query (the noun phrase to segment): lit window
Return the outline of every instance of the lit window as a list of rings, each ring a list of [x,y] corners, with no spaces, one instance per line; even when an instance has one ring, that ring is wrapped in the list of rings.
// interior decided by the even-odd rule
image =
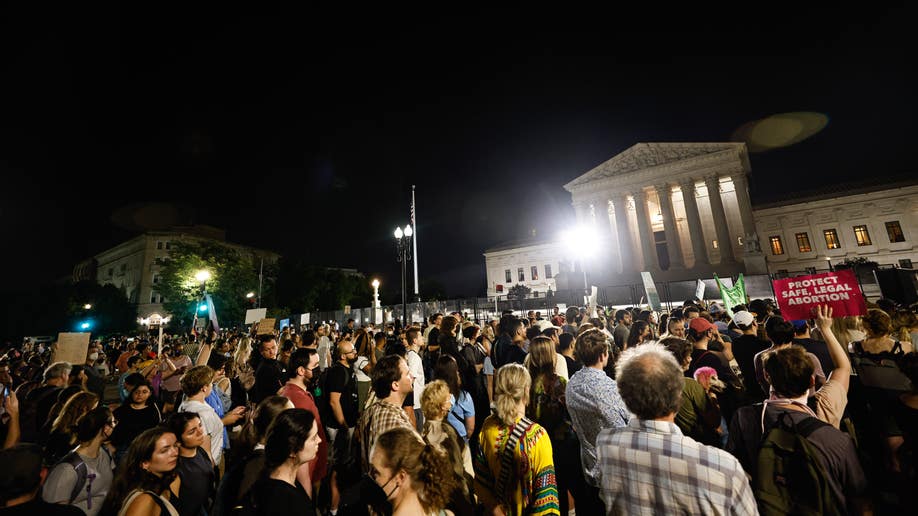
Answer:
[[[537,280],[539,279],[538,274],[538,270],[537,266],[531,266],[530,271],[531,269],[531,279],[533,280]]]
[[[856,239],[858,246],[867,246],[871,245],[871,242],[868,230],[866,225],[859,225],[853,227]]]
[[[812,251],[807,232],[802,232],[795,235],[799,251],[799,252],[804,253]]]
[[[512,282],[511,271],[510,269],[506,269],[505,272],[505,282],[509,283]]]
[[[839,241],[837,233],[835,229],[828,229],[824,231],[824,236],[826,243],[827,249],[837,249],[841,247]]]
[[[520,267],[519,269],[518,267],[518,281],[522,282],[525,281],[524,272],[524,268]]]
[[[714,249],[718,249],[718,242],[715,238],[715,240],[712,240],[712,245]]]
[[[550,279],[553,277],[552,274],[551,264],[546,264],[545,267],[545,277],[546,279]]]
[[[737,236],[737,242],[738,246],[744,246],[743,236]]]
[[[780,255],[784,254],[783,246],[782,241],[780,236],[771,236],[769,240],[770,240],[771,249],[773,255]]]
[[[885,223],[889,238],[889,241],[892,243],[905,241],[904,234],[902,231],[899,221],[891,221]]]

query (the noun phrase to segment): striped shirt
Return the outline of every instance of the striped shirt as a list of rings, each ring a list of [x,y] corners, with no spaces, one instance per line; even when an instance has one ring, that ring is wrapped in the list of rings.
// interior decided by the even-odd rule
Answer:
[[[722,450],[701,444],[683,434],[674,423],[633,418],[626,427],[606,429],[599,434],[596,447],[597,461],[593,474],[599,482],[600,493],[609,514],[730,514],[745,515],[758,514],[756,502],[742,467],[736,458]]]

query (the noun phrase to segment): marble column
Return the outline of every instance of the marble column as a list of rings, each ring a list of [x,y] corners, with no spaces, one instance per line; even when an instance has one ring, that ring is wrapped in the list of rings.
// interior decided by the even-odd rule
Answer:
[[[718,176],[707,176],[705,180],[718,241],[718,246],[721,256],[721,263],[734,263],[735,259],[733,253],[733,249],[725,212],[722,200],[720,193],[719,180]]]
[[[573,203],[576,219],[578,224],[585,225],[593,223],[590,216],[589,206],[581,201]]]
[[[660,205],[667,245],[667,249],[670,260],[670,269],[681,269],[685,267],[680,240],[679,239],[671,197],[671,187],[669,184],[655,185]]]
[[[593,201],[594,211],[594,221],[598,243],[598,255],[594,258],[594,262],[603,274],[612,269],[612,264],[613,260],[610,256],[613,254],[612,237],[612,230],[609,218],[609,201],[607,196],[604,195]]]
[[[706,250],[705,239],[697,204],[695,183],[695,179],[686,179],[680,182],[689,230],[689,239],[691,242],[694,255],[695,266],[706,265],[710,263]]]
[[[638,234],[644,259],[644,270],[659,270],[659,263],[656,252],[654,238],[649,213],[647,207],[647,196],[643,189],[639,189],[633,193],[639,233]]]
[[[748,181],[744,172],[741,171],[731,177],[734,187],[741,218],[744,236],[744,242],[753,237],[756,232],[750,198],[748,190]]]
[[[634,254],[630,237],[631,231],[629,220],[627,213],[627,202],[624,193],[617,193],[613,195],[613,201],[619,252],[622,268],[622,272],[625,273],[635,270],[634,259]]]

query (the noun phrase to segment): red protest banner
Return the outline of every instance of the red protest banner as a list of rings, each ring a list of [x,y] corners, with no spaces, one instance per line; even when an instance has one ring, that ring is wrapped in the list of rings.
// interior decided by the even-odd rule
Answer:
[[[811,309],[818,305],[828,305],[833,308],[833,317],[866,315],[866,303],[853,270],[838,270],[840,271],[800,276],[787,279],[773,280],[773,286],[782,315],[786,320],[812,319]]]

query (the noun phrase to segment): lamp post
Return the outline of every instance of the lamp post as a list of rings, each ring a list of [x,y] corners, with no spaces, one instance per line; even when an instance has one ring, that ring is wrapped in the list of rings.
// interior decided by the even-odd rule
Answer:
[[[197,322],[198,316],[198,312],[202,310],[206,312],[206,282],[211,278],[211,274],[207,269],[202,269],[195,274],[195,278],[201,285],[201,304],[196,304],[195,311],[195,322]],[[204,326],[206,329],[206,322]]]
[[[401,262],[402,276],[402,305],[403,311],[402,316],[402,327],[407,325],[406,281],[407,269],[407,261],[411,260],[411,246],[413,231],[411,225],[406,225],[403,231],[401,227],[396,228],[394,234],[397,245],[397,261]]]
[[[378,324],[385,321],[381,321],[380,313],[379,288],[380,283],[378,279],[373,279],[371,285],[374,290],[372,302],[371,301],[372,318],[371,323]]]

